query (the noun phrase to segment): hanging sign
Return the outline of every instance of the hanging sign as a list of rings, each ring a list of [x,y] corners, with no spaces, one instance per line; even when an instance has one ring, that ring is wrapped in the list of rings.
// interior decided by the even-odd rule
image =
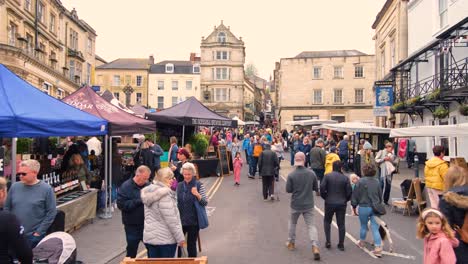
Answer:
[[[375,87],[376,95],[376,107],[392,106],[394,101],[393,86],[377,86]]]

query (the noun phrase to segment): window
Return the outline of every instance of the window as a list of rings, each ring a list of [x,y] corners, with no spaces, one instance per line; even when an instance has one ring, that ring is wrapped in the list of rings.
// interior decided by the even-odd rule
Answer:
[[[355,89],[355,103],[364,103],[364,89]]]
[[[195,64],[194,66],[193,64],[193,73],[200,73],[200,65],[199,64]]]
[[[45,7],[43,3],[39,2],[37,8],[37,17],[40,22],[44,23],[44,11]]]
[[[56,19],[55,15],[51,14],[50,13],[49,29],[49,31],[55,34],[56,32]]]
[[[74,79],[76,83],[80,84],[82,77],[82,63],[81,63],[77,61],[76,62],[76,66],[75,79]]]
[[[31,10],[31,0],[25,0],[24,3],[24,9],[30,12]]]
[[[72,29],[70,29],[70,48],[74,50],[78,50],[78,33]]]
[[[343,77],[343,67],[341,66],[335,66],[334,69],[334,78],[342,79]]]
[[[355,78],[362,78],[364,77],[364,73],[363,66],[355,66]]]
[[[58,88],[57,89],[57,97],[58,99],[62,99],[64,95],[64,91],[62,89]]]
[[[227,100],[227,88],[216,88],[215,91],[215,101],[220,102],[226,102]]]
[[[334,92],[334,104],[342,104],[343,102],[342,97],[343,93],[342,95],[342,89],[335,89]]]
[[[74,80],[75,72],[75,62],[74,60],[70,60],[69,65],[70,65],[69,68],[69,78],[70,80]]]
[[[219,32],[217,37],[218,41],[218,42],[223,43],[227,42],[226,41],[226,34],[223,32]]]
[[[439,0],[439,14],[440,28],[441,28],[447,25],[448,21],[448,7],[447,0]]]
[[[313,70],[313,79],[321,79],[322,77],[321,67],[314,67]]]
[[[229,79],[228,68],[216,68],[215,77],[216,80],[227,80]]]
[[[173,73],[174,71],[174,65],[172,64],[166,64],[165,68],[165,72],[168,73]]]
[[[114,75],[113,78],[113,84],[114,86],[118,86],[122,85],[120,83],[120,76],[118,75]]]
[[[32,54],[33,50],[33,46],[34,42],[33,44],[34,40],[33,42],[33,36],[29,34],[26,35],[27,43],[27,52],[30,54]]]
[[[322,90],[314,90],[313,93],[313,104],[322,104]]]
[[[219,60],[228,60],[228,52],[226,51],[216,51],[216,59]]]
[[[380,67],[381,69],[381,75],[382,79],[384,77],[386,73],[385,68],[385,48],[383,48],[381,52],[381,57],[380,55],[381,63]]]
[[[136,76],[136,85],[137,87],[141,87],[142,85],[142,76],[138,76],[140,75]]]
[[[43,92],[50,95],[50,91],[52,86],[50,83],[44,82],[42,86]]]
[[[186,90],[192,90],[192,80],[187,80],[186,83]]]
[[[178,97],[177,96],[173,96],[172,99],[172,106],[173,106],[177,105],[178,101]]]
[[[137,103],[141,103],[142,101],[142,93],[136,93],[136,99]]]
[[[396,50],[395,41],[393,38],[390,43],[390,67],[393,68],[396,64]]]
[[[16,35],[18,31],[18,29],[17,25],[11,22],[10,21],[10,25],[8,27],[8,41],[9,45],[14,46],[15,46],[16,42]]]
[[[176,80],[177,81],[172,81],[172,90],[178,90],[178,81]]]
[[[128,85],[132,84],[131,83],[131,76],[130,75],[126,75],[125,78],[125,83]]]
[[[89,63],[87,63],[86,76],[86,81],[85,79],[87,85],[91,84],[91,64]]]
[[[160,96],[158,96],[157,99],[157,108],[159,109],[163,109],[164,107],[164,97]]]
[[[116,99],[119,100],[120,94],[119,92],[114,92],[113,94]]]
[[[50,54],[50,59],[51,67],[54,69],[56,69],[57,61],[57,56],[55,51],[51,51]]]
[[[87,49],[86,47],[88,53],[91,54],[92,54],[92,39],[88,37],[87,40],[87,47],[86,45]]]
[[[160,81],[162,80],[158,81],[158,90],[164,90],[164,81]]]

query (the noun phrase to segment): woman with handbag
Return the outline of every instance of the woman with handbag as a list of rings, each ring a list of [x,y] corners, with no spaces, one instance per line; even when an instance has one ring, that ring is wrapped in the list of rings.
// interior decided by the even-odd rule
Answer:
[[[442,195],[439,205],[440,210],[446,217],[450,226],[456,230],[456,237],[460,242],[458,247],[454,249],[457,260],[456,264],[468,263],[468,221],[468,177],[468,169],[455,165],[449,168],[445,176],[445,188],[446,192]]]
[[[181,219],[182,227],[184,235],[187,234],[187,245],[188,257],[197,257],[197,248],[196,244],[198,238],[199,230],[207,227],[208,223],[205,207],[208,203],[206,192],[204,185],[196,179],[196,170],[194,165],[187,161],[182,167],[182,172],[184,180],[177,185],[177,201]]]
[[[359,247],[363,248],[365,244],[365,238],[366,240],[368,222],[370,221],[371,225],[371,230],[375,247],[373,252],[375,256],[380,257],[382,256],[382,246],[381,237],[379,233],[379,225],[376,221],[375,217],[386,213],[382,203],[382,192],[379,181],[374,176],[376,172],[375,166],[365,165],[362,169],[363,173],[363,177],[357,184],[353,192],[351,202],[354,214],[359,215],[360,225],[360,239],[358,245]]]

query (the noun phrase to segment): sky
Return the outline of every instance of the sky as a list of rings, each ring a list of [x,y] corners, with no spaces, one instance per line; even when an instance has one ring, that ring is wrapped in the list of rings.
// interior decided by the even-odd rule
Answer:
[[[246,64],[252,63],[256,66],[260,77],[267,79],[272,75],[275,63],[282,58],[293,57],[303,51],[354,49],[373,55],[375,48],[373,39],[374,31],[371,27],[377,14],[384,4],[385,0],[237,0],[131,0],[60,0],[68,10],[75,8],[79,16],[97,31],[96,53],[109,62],[118,58],[144,58],[154,55],[156,63],[163,60],[188,60],[191,52],[200,53],[201,36],[207,37],[223,19],[225,26],[230,26],[232,33],[238,37],[242,37],[246,47]]]

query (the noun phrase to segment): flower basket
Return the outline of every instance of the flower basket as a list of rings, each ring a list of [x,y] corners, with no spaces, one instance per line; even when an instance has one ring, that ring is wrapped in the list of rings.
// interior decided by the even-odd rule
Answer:
[[[468,116],[468,104],[462,104],[461,106],[460,104],[459,110],[460,114],[464,116]]]
[[[412,98],[405,101],[405,105],[408,107],[412,107],[416,105],[421,101],[421,97],[419,96]]]
[[[405,108],[405,103],[403,102],[398,102],[391,106],[390,111],[392,113],[394,113]]]
[[[433,114],[434,117],[440,119],[446,118],[449,114],[449,110],[441,106],[440,106],[436,108]]]
[[[440,98],[440,89],[437,89],[435,90],[431,93],[426,96],[426,97],[428,101],[432,101],[436,100]]]

